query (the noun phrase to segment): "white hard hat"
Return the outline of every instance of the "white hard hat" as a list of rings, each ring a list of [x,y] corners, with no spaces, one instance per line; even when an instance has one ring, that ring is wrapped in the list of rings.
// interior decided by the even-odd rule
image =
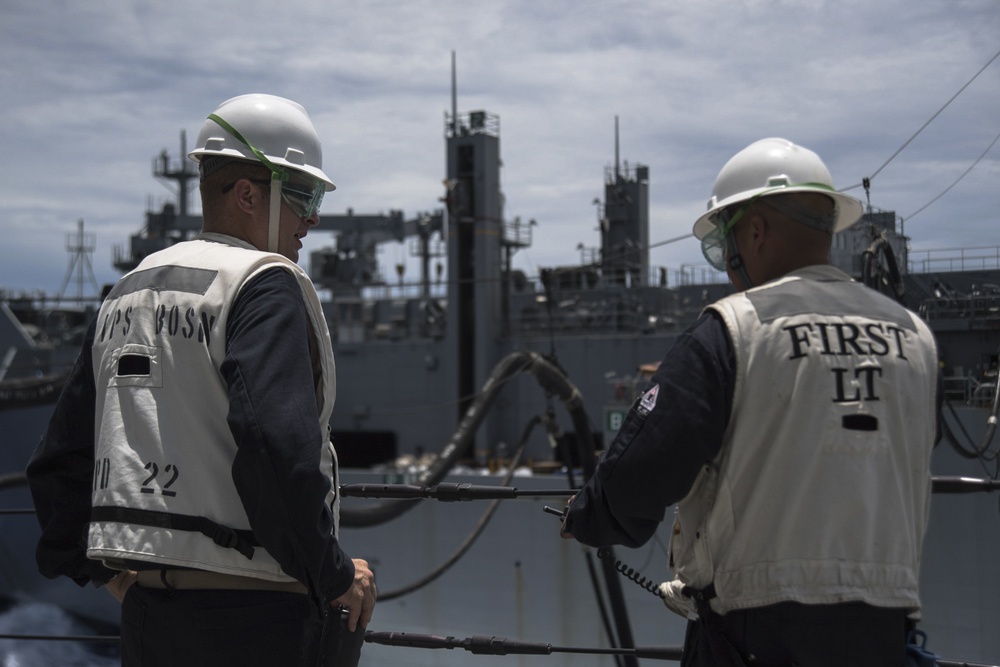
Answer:
[[[199,133],[195,149],[188,154],[189,158],[204,165],[207,157],[218,156],[262,162],[270,168],[278,167],[305,174],[325,184],[325,191],[333,191],[336,186],[322,170],[322,150],[318,135],[305,109],[298,103],[281,97],[265,94],[248,94],[232,98],[222,103],[204,123]]]
[[[819,156],[812,151],[781,138],[769,138],[755,142],[734,155],[723,167],[716,180],[707,206],[708,211],[695,222],[692,233],[700,240],[716,228],[716,215],[729,206],[761,196],[798,192],[815,192],[827,195],[833,200],[835,210],[831,232],[838,232],[854,224],[863,214],[863,206],[860,201],[836,191],[829,172]]]

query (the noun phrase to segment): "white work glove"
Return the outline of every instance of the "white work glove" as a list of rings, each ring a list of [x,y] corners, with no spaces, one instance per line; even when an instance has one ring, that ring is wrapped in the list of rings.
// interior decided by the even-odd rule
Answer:
[[[694,598],[683,595],[682,590],[686,585],[678,579],[674,579],[660,584],[658,588],[659,593],[666,606],[672,611],[691,620],[696,620],[698,616]]]

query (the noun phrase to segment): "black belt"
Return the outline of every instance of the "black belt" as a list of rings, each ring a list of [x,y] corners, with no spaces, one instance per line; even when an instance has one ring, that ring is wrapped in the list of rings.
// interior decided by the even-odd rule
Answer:
[[[204,570],[163,568],[158,570],[142,570],[137,573],[137,583],[144,588],[175,590],[259,590],[307,594],[307,588],[299,581],[275,581]]]

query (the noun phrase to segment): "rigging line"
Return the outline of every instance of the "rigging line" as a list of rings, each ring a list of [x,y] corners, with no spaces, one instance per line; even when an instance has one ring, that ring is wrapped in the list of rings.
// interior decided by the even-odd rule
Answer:
[[[926,204],[907,216],[905,219],[909,220],[927,208],[939,199],[949,191],[970,172],[974,169],[1000,139],[1000,132],[989,145],[975,161],[952,183],[939,194]]]
[[[694,233],[688,233],[683,235],[648,245],[646,249],[651,249],[665,245],[671,244],[694,236]]]
[[[901,152],[939,115],[987,68],[1000,56],[1000,50],[967,82],[934,114],[894,153],[868,178],[869,183],[873,179]],[[840,191],[842,192],[863,186],[863,182]]]
[[[485,392],[481,390],[475,392],[455,399],[451,399],[420,405],[416,405],[411,408],[403,408],[393,411],[381,411],[375,410],[370,414],[382,417],[402,417],[426,413],[459,405],[465,401],[472,401],[482,396]],[[516,379],[516,375],[511,376],[496,381],[499,387]]]
[[[654,243],[648,244],[644,247],[638,245],[632,248],[624,249],[601,260],[578,266],[574,266],[569,268],[576,269],[583,267],[587,268],[591,267],[596,268],[602,268],[604,264],[616,260],[628,258],[651,249],[681,241],[693,237],[694,233],[687,233],[682,235]]]

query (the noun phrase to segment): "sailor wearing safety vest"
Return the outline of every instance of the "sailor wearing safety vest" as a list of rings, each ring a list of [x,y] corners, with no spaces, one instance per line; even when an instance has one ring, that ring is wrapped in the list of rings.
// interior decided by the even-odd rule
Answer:
[[[327,426],[335,400],[335,368],[330,337],[316,291],[296,261],[307,231],[317,224],[322,195],[336,187],[323,170],[320,140],[305,110],[294,101],[256,93],[227,100],[205,121],[190,157],[199,164],[204,223],[202,234],[151,255],[112,288],[87,336],[82,353],[27,472],[43,530],[37,557],[42,574],[103,583],[122,601],[122,657],[124,665],[316,665],[340,615],[356,639],[355,654],[340,664],[354,663],[377,597],[373,575],[364,560],[350,558],[338,541],[337,461]]]
[[[764,139],[737,153],[719,172],[706,213],[693,226],[708,261],[727,274],[738,292],[709,306],[694,326],[678,337],[629,413],[593,477],[571,502],[562,534],[593,546],[616,544],[636,547],[650,540],[670,505],[677,504],[669,558],[674,578],[659,587],[669,608],[689,618],[682,665],[789,665],[875,667],[903,664],[907,630],[919,615],[918,579],[922,542],[929,514],[931,450],[937,439],[940,409],[935,342],[928,327],[916,315],[829,265],[832,235],[858,221],[862,204],[834,190],[829,172],[815,153],[782,139]]]

